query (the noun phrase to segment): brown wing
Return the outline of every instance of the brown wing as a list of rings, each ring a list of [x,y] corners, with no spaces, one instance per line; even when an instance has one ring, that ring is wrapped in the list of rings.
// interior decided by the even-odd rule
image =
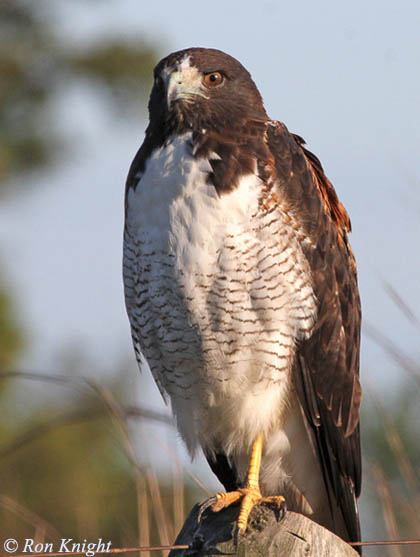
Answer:
[[[361,480],[361,464],[359,426],[359,411],[361,399],[361,389],[358,378],[359,370],[360,328],[361,314],[354,258],[347,239],[347,232],[350,228],[350,221],[331,184],[324,174],[319,160],[303,147],[303,140],[289,133],[283,124],[273,121],[267,128],[266,141],[273,158],[271,162],[281,191],[285,197],[295,217],[303,226],[305,234],[310,242],[302,241],[302,248],[310,264],[315,294],[319,304],[317,318],[311,337],[298,347],[294,365],[294,376],[296,387],[304,412],[312,430],[330,497],[334,496],[346,523],[350,540],[360,540],[360,528],[355,498],[360,494]]]

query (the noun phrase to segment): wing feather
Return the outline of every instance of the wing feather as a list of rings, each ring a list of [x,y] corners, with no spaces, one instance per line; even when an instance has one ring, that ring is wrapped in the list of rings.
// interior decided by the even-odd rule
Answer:
[[[361,390],[358,377],[359,373],[360,330],[361,314],[354,257],[347,239],[347,233],[350,229],[350,219],[338,198],[330,181],[326,178],[319,160],[305,148],[303,139],[289,133],[286,127],[278,122],[271,122],[267,128],[266,141],[274,160],[274,167],[279,189],[299,222],[303,225],[305,234],[309,241],[301,244],[310,265],[315,293],[319,305],[316,322],[310,338],[298,345],[294,366],[294,379],[299,398],[316,444],[330,500],[334,499],[341,510],[348,530],[349,540],[360,540],[360,528],[356,502],[356,497],[360,494],[361,472],[359,417]]]

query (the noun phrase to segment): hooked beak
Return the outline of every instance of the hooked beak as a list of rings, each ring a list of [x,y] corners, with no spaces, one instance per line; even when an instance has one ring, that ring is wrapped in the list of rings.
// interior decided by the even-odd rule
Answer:
[[[167,88],[167,98],[168,108],[170,108],[173,102],[180,99],[184,99],[185,101],[192,100],[197,95],[206,99],[210,98],[205,93],[203,89],[201,74],[193,68],[188,68],[186,69],[173,71],[169,76]]]

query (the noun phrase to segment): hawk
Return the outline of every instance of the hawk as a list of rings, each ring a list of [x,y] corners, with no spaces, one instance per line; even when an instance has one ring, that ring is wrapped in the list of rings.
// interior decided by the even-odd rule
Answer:
[[[361,314],[355,260],[346,234],[351,230],[350,220],[316,156],[306,149],[304,140],[267,116],[260,93],[247,70],[234,58],[216,49],[190,48],[170,54],[156,65],[149,105],[150,120],[143,143],[132,162],[126,185],[123,269],[126,305],[138,362],[146,360],[164,398],[170,402],[181,435],[192,457],[200,446],[208,462],[228,493],[219,493],[206,504],[215,511],[240,500],[238,532],[244,532],[252,505],[266,501],[305,514],[350,542],[361,540],[356,500],[361,490],[359,349]]]

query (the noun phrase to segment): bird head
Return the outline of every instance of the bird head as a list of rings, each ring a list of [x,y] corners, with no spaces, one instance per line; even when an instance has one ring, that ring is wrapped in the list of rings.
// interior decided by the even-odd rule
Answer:
[[[189,130],[198,132],[204,129],[216,131],[227,129],[243,128],[248,120],[266,120],[267,116],[263,104],[262,98],[249,73],[236,59],[216,49],[190,48],[170,54],[158,63],[154,71],[154,83],[149,102],[150,124],[152,131],[167,135],[175,133],[183,133]]]

